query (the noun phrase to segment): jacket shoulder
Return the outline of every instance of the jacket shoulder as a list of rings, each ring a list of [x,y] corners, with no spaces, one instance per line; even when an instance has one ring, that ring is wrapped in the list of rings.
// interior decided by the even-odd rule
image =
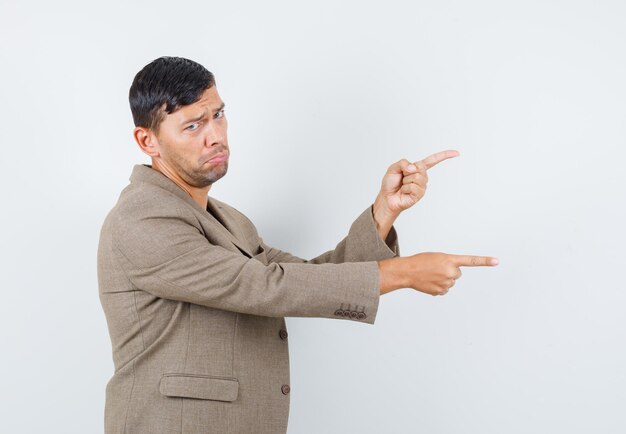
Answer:
[[[148,183],[140,183],[135,186],[132,185],[123,191],[118,202],[115,207],[118,213],[130,216],[133,215],[156,214],[158,215],[171,213],[186,214],[193,214],[184,200],[168,190],[159,187]]]
[[[107,231],[116,239],[124,238],[129,233],[149,226],[151,227],[157,224],[162,225],[168,222],[180,221],[198,227],[199,225],[197,218],[191,209],[181,198],[166,190],[147,183],[141,183],[136,186],[132,184],[124,189],[114,207],[109,211],[103,226],[103,231]]]

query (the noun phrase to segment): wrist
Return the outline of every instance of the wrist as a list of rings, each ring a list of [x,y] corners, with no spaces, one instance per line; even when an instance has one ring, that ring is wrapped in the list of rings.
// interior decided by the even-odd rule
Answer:
[[[374,203],[372,207],[372,214],[376,229],[379,235],[382,240],[386,240],[388,234],[396,219],[398,214],[389,211],[383,200],[379,195]]]
[[[372,208],[373,215],[376,222],[380,225],[387,222],[392,222],[398,217],[399,213],[395,213],[389,210],[384,199],[379,194],[376,198]]]
[[[398,289],[407,287],[405,280],[404,282],[403,274],[399,265],[399,261],[403,258],[399,257],[396,257],[378,261],[379,271],[379,290],[381,295]]]

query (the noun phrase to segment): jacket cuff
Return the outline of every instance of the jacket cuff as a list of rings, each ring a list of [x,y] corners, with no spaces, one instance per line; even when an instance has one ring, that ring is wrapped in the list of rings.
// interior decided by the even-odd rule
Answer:
[[[369,324],[374,324],[377,314],[380,297],[380,282],[378,261],[366,261],[368,262],[351,263],[350,266],[359,268],[360,272],[359,279],[363,282],[359,289],[344,296],[342,300],[349,300],[357,303],[340,302],[330,317],[361,322]],[[336,299],[335,303],[340,301]]]
[[[363,261],[370,261],[386,259],[400,256],[400,252],[397,232],[394,226],[391,227],[387,236],[384,242],[379,236],[373,214],[373,204],[366,208],[353,223],[350,229],[351,233],[356,234],[360,248],[355,250],[362,252],[363,256],[358,260]]]

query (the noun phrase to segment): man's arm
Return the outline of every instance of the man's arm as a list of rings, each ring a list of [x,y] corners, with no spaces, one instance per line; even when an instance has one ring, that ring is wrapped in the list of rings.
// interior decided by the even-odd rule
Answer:
[[[339,251],[330,254],[330,260],[357,260],[361,262],[331,263],[300,263],[274,262],[267,265],[218,245],[211,244],[194,224],[196,219],[192,213],[182,209],[163,209],[156,202],[147,202],[125,213],[119,213],[103,235],[110,238],[112,253],[134,287],[161,298],[178,300],[231,311],[266,316],[320,317],[354,319],[373,324],[377,312],[380,280],[378,264],[369,252],[358,251],[364,246],[377,246],[377,243],[368,238],[371,234],[347,237],[339,245]],[[341,316],[336,313],[342,309],[365,314],[358,316]],[[387,257],[393,256],[393,252],[389,251]]]
[[[384,242],[381,238],[373,214],[373,205],[369,205],[357,218],[352,224],[346,237],[339,242],[334,249],[326,252],[312,259],[307,260],[270,246],[264,243],[260,236],[259,243],[266,252],[269,262],[307,263],[314,264],[356,262],[376,261],[400,256],[397,232],[391,224]],[[248,220],[249,224],[253,224]]]

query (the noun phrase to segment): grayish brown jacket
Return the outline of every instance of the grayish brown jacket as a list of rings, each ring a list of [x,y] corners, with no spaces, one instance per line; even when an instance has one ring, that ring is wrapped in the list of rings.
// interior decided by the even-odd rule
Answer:
[[[384,243],[378,236],[370,204],[352,224],[348,234],[334,249],[308,261],[265,244],[251,221],[236,209],[209,196],[207,209],[203,209],[184,191],[168,178],[148,165],[137,164],[133,169],[129,184],[122,192],[117,203],[107,216],[101,229],[97,263],[100,299],[106,316],[111,339],[115,371],[106,388],[105,434],[286,433],[289,412],[289,359],[285,317],[320,317],[374,323],[379,303],[379,273],[376,261],[400,255],[396,230],[392,227]]]

